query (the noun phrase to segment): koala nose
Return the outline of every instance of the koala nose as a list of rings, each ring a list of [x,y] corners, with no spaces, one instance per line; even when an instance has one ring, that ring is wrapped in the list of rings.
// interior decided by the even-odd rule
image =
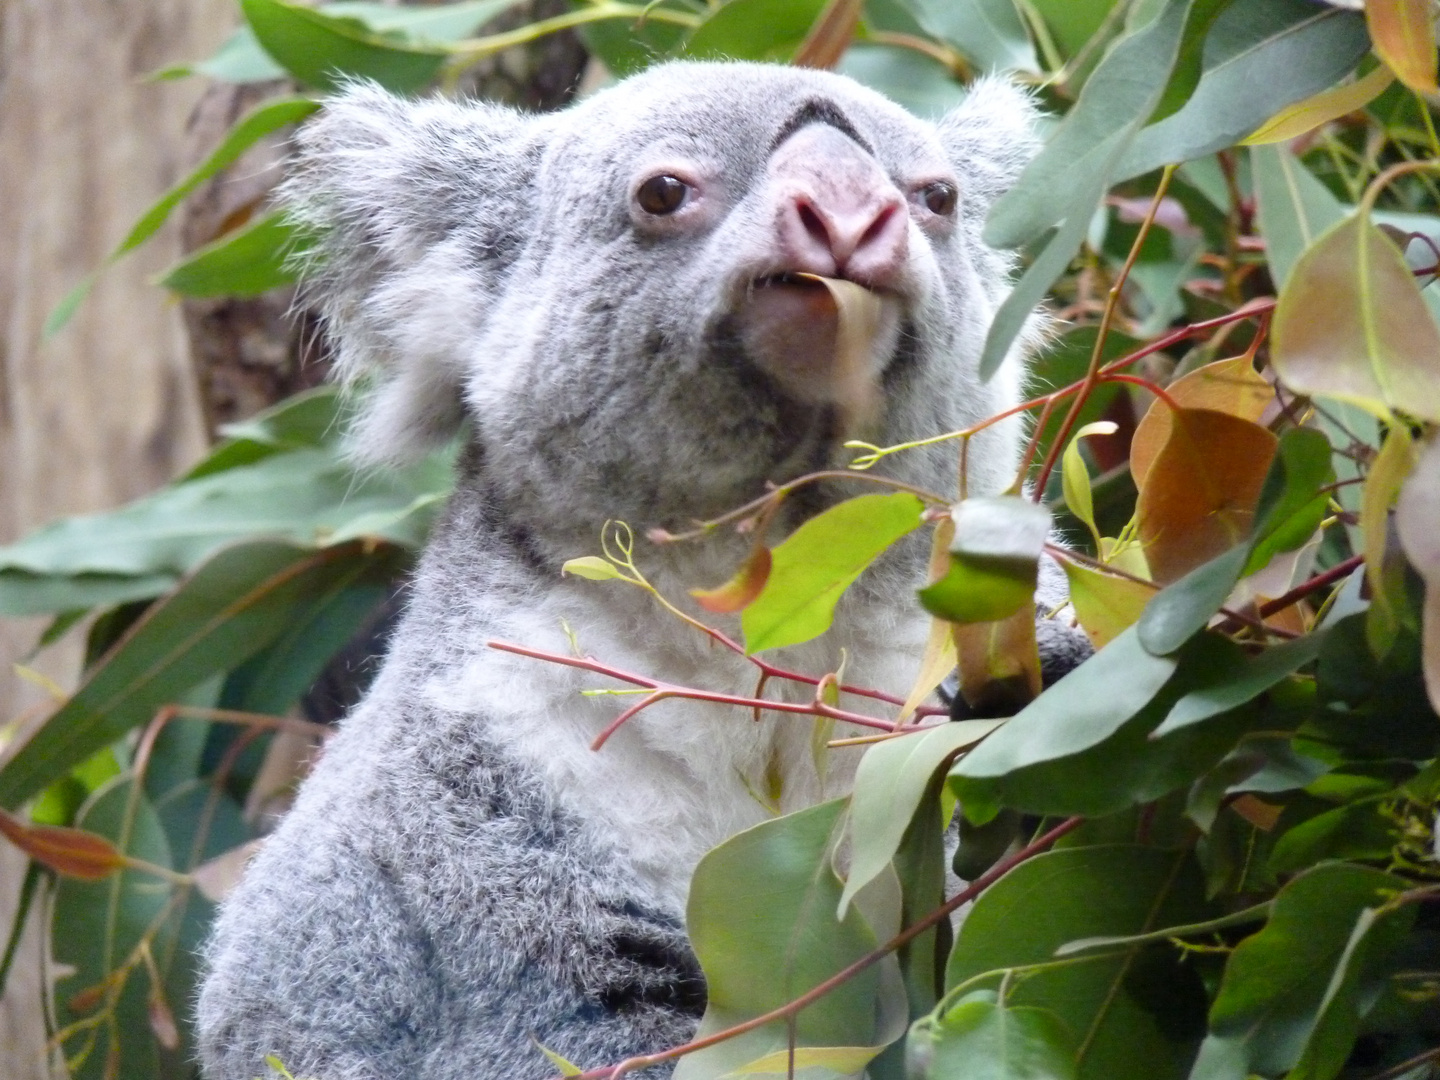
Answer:
[[[844,276],[866,286],[883,288],[892,283],[902,270],[908,251],[908,211],[903,197],[872,157],[847,136],[829,124],[814,124],[800,130],[784,142],[772,158],[771,171],[776,183],[778,253],[788,269],[826,276]]]

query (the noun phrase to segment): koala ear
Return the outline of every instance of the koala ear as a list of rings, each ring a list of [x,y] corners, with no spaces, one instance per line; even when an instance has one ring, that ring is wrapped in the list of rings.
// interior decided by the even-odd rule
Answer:
[[[292,219],[315,237],[315,247],[302,257],[302,300],[320,310],[332,343],[336,376],[348,383],[367,375],[374,382],[349,438],[352,455],[367,464],[412,460],[452,436],[463,417],[461,389],[468,344],[474,341],[499,282],[525,242],[539,148],[536,119],[498,105],[399,100],[370,83],[355,83],[333,99],[297,135],[297,153],[280,196]]]
[[[1027,91],[1001,77],[984,77],[973,82],[964,101],[938,123],[938,132],[943,146],[962,183],[962,205],[982,216],[996,199],[1012,186],[1041,145],[1035,127],[1040,113],[1033,98]]]

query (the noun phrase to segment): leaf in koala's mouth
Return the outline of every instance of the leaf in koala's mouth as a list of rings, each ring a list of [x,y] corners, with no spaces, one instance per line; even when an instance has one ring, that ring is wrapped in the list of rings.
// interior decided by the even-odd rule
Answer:
[[[875,357],[876,345],[884,324],[884,303],[878,294],[851,281],[799,273],[796,277],[821,284],[828,290],[836,307],[838,323],[835,342],[834,373],[834,399],[845,415],[846,427],[862,426],[874,417],[878,404]]]

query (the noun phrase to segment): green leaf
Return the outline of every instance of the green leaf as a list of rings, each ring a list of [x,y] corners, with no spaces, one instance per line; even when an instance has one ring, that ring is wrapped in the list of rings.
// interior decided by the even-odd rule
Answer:
[[[829,629],[838,599],[862,571],[891,544],[920,527],[924,503],[916,496],[906,493],[863,495],[841,503],[808,520],[773,550],[771,570],[765,588],[741,615],[747,652],[753,653],[810,640]]]
[[[291,74],[307,86],[333,91],[345,77],[367,77],[396,93],[410,93],[422,89],[434,79],[448,54],[444,49],[402,45],[373,31],[358,19],[332,16],[282,0],[239,0],[246,19],[264,49]]]
[[[320,103],[309,98],[286,97],[262,104],[241,118],[229,131],[222,142],[197,168],[171,189],[143,214],[126,237],[111,255],[113,259],[135,248],[151,237],[164,223],[173,209],[189,194],[206,181],[237,160],[261,138],[291,124],[298,123],[319,109]]]
[[[1051,1011],[1032,1007],[1010,1008],[999,1004],[995,992],[982,990],[965,995],[938,1020],[918,1022],[912,1031],[910,1054],[924,1063],[915,1076],[925,1080],[1069,1080],[1076,1076],[1074,1036],[1060,1019]]]
[[[1260,231],[1265,238],[1267,264],[1277,288],[1284,286],[1297,259],[1316,239],[1346,216],[1347,208],[1296,158],[1284,148],[1275,146],[1257,146],[1250,149],[1251,173],[1258,205]]]
[[[227,234],[192,253],[160,275],[157,283],[182,295],[194,297],[234,296],[254,296],[297,280],[290,260],[304,250],[303,238],[295,226],[286,220],[283,212],[274,212],[238,231]]]
[[[1112,0],[1027,0],[1028,4],[1041,18],[1049,30],[1056,46],[1065,59],[1071,59],[1086,46],[1105,25],[1115,6]]]
[[[648,18],[643,20],[609,19],[588,23],[579,28],[578,32],[588,51],[602,61],[608,71],[621,78],[637,73],[659,60],[672,56],[678,51],[687,32],[685,27],[671,22]],[[693,8],[685,5],[682,0],[662,0],[653,6],[693,14]],[[571,0],[571,10],[583,10],[591,6],[591,0]]]
[[[1362,212],[1330,229],[1300,257],[1280,296],[1272,324],[1272,364],[1287,387],[1297,393],[1323,395],[1354,403],[1384,418],[1389,407],[1419,419],[1440,422],[1440,332],[1400,251]]]
[[[1138,621],[1156,590],[1152,586],[1099,571],[1062,557],[1059,562],[1066,575],[1075,615],[1092,644],[1098,649],[1102,648]]]
[[[1152,700],[1127,718],[1119,715],[1134,703],[1124,699],[1099,723],[1089,723],[1081,736],[1071,736],[1062,719],[1053,720],[1049,733],[1053,740],[1064,743],[1065,754],[1051,754],[1037,745],[1032,759],[999,776],[965,777],[965,760],[950,775],[950,784],[971,820],[983,821],[1000,806],[1028,813],[1100,817],[1153,801],[1195,782],[1233,748],[1236,739],[1259,723],[1255,707],[1238,708],[1207,724],[1198,724],[1158,739],[1150,737],[1177,700],[1194,688],[1225,679],[1224,672],[1240,670],[1244,652],[1224,637],[1208,634],[1199,636],[1180,653],[1178,669]],[[1064,692],[1051,687],[1041,699],[1056,696],[1051,715],[1063,717]],[[1119,686],[1132,676],[1116,669],[1108,693],[1123,699]],[[1033,726],[1029,736],[1037,744],[1045,737]],[[1104,705],[1087,703],[1085,719]],[[1124,640],[1124,634],[1107,648]]]
[[[569,560],[562,565],[561,570],[562,574],[571,574],[591,580],[609,580],[619,578],[621,573],[614,565],[604,558],[596,556],[587,556]]]
[[[953,47],[973,63],[980,71],[999,72],[1015,70],[1038,72],[1039,66],[1026,29],[1013,0],[901,0],[927,34]]]
[[[974,789],[973,781],[990,780],[1001,786],[1018,770],[1074,755],[1107,740],[1154,698],[1176,670],[1178,659],[1152,655],[1141,647],[1135,630],[1127,630],[1094,656],[1059,680],[958,763],[950,776],[957,781],[963,806],[967,789]]]
[[[375,0],[340,0],[320,6],[320,11],[329,16],[358,19],[371,29],[381,33],[400,33],[410,44],[449,43],[472,35],[485,25],[518,5],[522,0],[464,0],[433,5],[397,6]]]
[[[1189,160],[1233,145],[1283,107],[1329,87],[1353,69],[1369,48],[1361,16],[1332,7],[1320,8],[1303,0],[1272,0],[1266,4],[1235,3],[1218,18],[1205,45],[1205,71],[1182,109],[1141,131],[1116,169],[1116,181],[1138,176],[1166,164]]]
[[[206,59],[190,65],[166,69],[160,73],[165,78],[180,77],[192,74],[202,74],[215,80],[240,84],[276,80],[288,77],[285,69],[275,62],[260,44],[253,31],[248,25],[242,25],[231,34],[216,52]]]
[[[1242,671],[1224,670],[1214,682],[1195,687],[1174,703],[1162,724],[1152,733],[1152,738],[1160,738],[1187,727],[1226,713],[1254,699],[1318,657],[1325,635],[1322,631],[1272,646],[1246,661]]]
[[[1294,1067],[1305,1053],[1330,1059],[1336,1042],[1350,1042],[1334,1027],[1320,1034],[1327,1046],[1306,1050],[1323,1008],[1338,995],[1329,992],[1338,974],[1337,994],[1346,1000],[1338,1007],[1355,1010],[1353,988],[1346,992],[1353,929],[1367,909],[1377,907],[1407,886],[1403,879],[1367,868],[1341,863],[1320,864],[1289,882],[1277,895],[1266,927],[1240,943],[1229,958],[1210,1015],[1210,1034],[1201,1050],[1193,1076],[1234,1075],[1232,1068],[1265,1074],[1282,1073]],[[1382,932],[1374,941],[1376,954],[1382,954],[1404,934],[1413,918],[1413,907],[1386,915]],[[1311,1076],[1331,1076],[1332,1072],[1314,1071]],[[1217,1066],[1221,1060],[1233,1063],[1228,1069]],[[1343,1019],[1337,1015],[1327,1026]]]
[[[1150,117],[1149,123],[1154,124],[1174,114],[1184,106],[1194,92],[1201,79],[1203,51],[1209,31],[1216,19],[1231,4],[1233,0],[1198,0],[1189,10],[1176,61],[1163,94]]]
[[[147,872],[124,870],[100,882],[83,882],[68,877],[58,881],[54,900],[52,945],[56,961],[75,969],[56,983],[56,1018],[62,1027],[96,1011],[102,1002],[72,1010],[69,1002],[121,970],[129,955],[164,912],[171,888]],[[160,1050],[149,1030],[147,1003],[149,980],[143,966],[137,965],[126,979],[115,1006],[116,1025],[100,1025],[96,1047],[70,1075],[79,1080],[102,1080],[108,1056],[118,1057],[121,1076],[161,1076]],[[75,825],[113,841],[124,853],[165,868],[172,868],[171,849],[154,808],[128,777],[118,777],[102,788],[82,807]],[[72,1055],[83,1043],[78,1039],[65,1045]]]
[[[1381,814],[1379,804],[1382,798],[1376,797],[1341,806],[1318,814],[1288,829],[1277,839],[1268,859],[1269,869],[1275,874],[1292,874],[1331,859],[1355,861],[1388,861],[1400,838],[1396,826]]]
[[[13,808],[41,789],[52,778],[153,717],[155,711],[210,676],[231,669],[278,638],[316,604],[331,598],[338,583],[357,584],[375,577],[390,581],[397,571],[395,550],[358,542],[309,553],[285,543],[257,542],[225,549],[199,569],[162,603],[154,606],[90,672],[78,691],[43,724],[0,770],[0,805]]]
[[[997,310],[987,335],[979,366],[981,380],[989,380],[1005,361],[1016,338],[1054,283],[1071,263],[1087,234],[1093,214],[1107,190],[1112,169],[1134,132],[1127,129],[1111,135],[1098,145],[1094,152],[1103,155],[1100,163],[1093,168],[1087,183],[1083,174],[1045,192],[1046,201],[1055,201],[1055,192],[1071,192],[1060,211],[1064,220],[1038,253]],[[994,211],[1015,189],[995,203],[990,220],[994,221]]]
[[[1038,578],[1038,561],[1050,533],[1051,515],[1046,508],[1016,495],[966,498],[952,509],[956,533],[950,551],[950,566],[944,577],[918,592],[922,605],[935,616],[959,623],[985,623],[1005,619],[1033,600]]]
[[[1064,218],[1067,228],[1074,228],[1077,215],[1082,236],[1098,199],[1059,201],[1056,192],[1103,192],[1108,185],[1111,168],[1160,100],[1176,59],[1181,38],[1193,0],[1166,0],[1158,17],[1116,42],[1086,82],[1078,100],[1040,154],[1027,167],[1013,188],[994,203],[984,230],[984,240],[993,247],[1016,248],[1037,238],[1046,228]]]
[[[1119,426],[1113,421],[1093,421],[1078,428],[1064,452],[1062,460],[1062,472],[1063,490],[1067,509],[1091,530],[1098,551],[1101,537],[1095,522],[1093,501],[1089,473],[1080,449],[1080,440],[1087,435],[1098,434],[1107,435],[1115,433]]]
[[[1205,626],[1231,593],[1249,557],[1249,544],[1240,544],[1201,565],[1167,587],[1151,599],[1137,626],[1139,642],[1153,655],[1164,656],[1177,650]]]
[[[785,62],[789,60],[826,6],[826,0],[730,0],[711,14],[691,36],[685,45],[684,54],[693,59],[727,59]]]
[[[48,315],[42,328],[42,340],[48,340],[61,330],[71,319],[98,279],[100,271],[94,271],[69,290],[59,303]]]
[[[131,575],[92,573],[66,574],[39,574],[11,568],[0,568],[0,616],[14,617],[87,610],[98,607],[107,607],[160,595],[172,586],[178,578],[175,574],[161,573]]]
[[[39,575],[175,575],[186,572],[223,545],[256,537],[278,537],[303,545],[324,546],[368,515],[406,510],[419,495],[443,496],[449,484],[442,465],[396,474],[373,473],[362,479],[330,450],[300,449],[262,459],[254,464],[175,484],[112,512],[61,520],[0,551],[0,571],[18,571]],[[378,530],[369,535],[391,540],[391,535]]]
[[[1330,443],[1322,432],[1306,428],[1294,428],[1283,433],[1262,490],[1256,511],[1250,555],[1241,576],[1253,573],[1267,565],[1275,555],[1300,548],[1313,537],[1327,511],[1330,486],[1335,480]]]
[[[999,720],[972,720],[942,724],[933,729],[879,742],[867,750],[857,769],[851,799],[851,870],[839,902],[839,914],[842,918],[855,894],[884,870],[898,849],[936,770],[961,750],[979,741],[1004,722]]]
[[[1019,968],[1007,1000],[1011,1006],[1047,1009],[1059,1018],[1074,1036],[1073,1068],[1081,1080],[1180,1080],[1203,1025],[1205,997],[1193,968],[1180,964],[1177,950],[1165,945],[1120,947],[1082,962],[1026,971],[1027,966],[1047,964],[1061,946],[1076,939],[1129,936],[1204,921],[1215,913],[1203,900],[1203,881],[1189,854],[1131,845],[1106,845],[1059,849],[1022,863],[981,895],[963,923],[946,971],[946,985],[952,988],[985,973]],[[946,1078],[970,1074],[948,1072]]]
[[[923,119],[937,120],[963,102],[965,93],[948,68],[937,60],[909,49],[885,44],[857,42],[844,53],[835,70],[884,94]]]
[[[729,839],[702,858],[692,881],[686,918],[690,939],[706,976],[708,1002],[699,1037],[777,1008],[835,974],[876,947],[877,938],[855,905],[842,921],[835,918],[842,886],[831,864],[845,800],[833,800],[801,812],[762,823]],[[876,1046],[892,1040],[902,1029],[890,1031],[880,999],[900,988],[894,959],[890,957],[843,984],[795,1017],[794,1035],[798,1045],[839,1047]],[[787,1046],[788,1033],[782,1021],[684,1058],[676,1072],[677,1080],[717,1078]]]

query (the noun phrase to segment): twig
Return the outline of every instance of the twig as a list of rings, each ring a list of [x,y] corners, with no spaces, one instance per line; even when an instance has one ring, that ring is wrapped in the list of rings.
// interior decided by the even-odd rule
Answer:
[[[1313,592],[1347,576],[1364,563],[1364,554],[1359,554],[1349,558],[1304,582],[1273,600],[1267,602],[1257,608],[1257,613],[1262,619],[1288,607]]]
[[[763,710],[820,716],[889,732],[896,729],[892,722],[830,706],[817,697],[807,704],[776,701],[686,687],[621,670],[589,658],[577,658],[493,640],[486,645],[498,650],[596,673],[643,687],[653,691],[637,704],[627,709],[598,735],[590,748],[598,751],[621,725],[645,708],[667,698],[682,698]]]
[[[1034,488],[1034,498],[1037,503],[1042,499],[1050,475],[1094,387],[1100,379],[1104,346],[1126,282],[1155,219],[1174,173],[1176,165],[1166,166],[1122,269],[1110,288],[1097,332],[1089,367],[1076,395],[1050,447]]]

